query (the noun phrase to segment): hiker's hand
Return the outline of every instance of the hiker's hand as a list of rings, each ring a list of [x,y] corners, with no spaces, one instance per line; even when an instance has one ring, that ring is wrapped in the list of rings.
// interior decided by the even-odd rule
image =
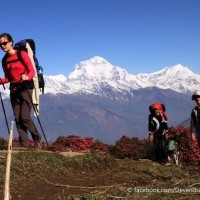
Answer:
[[[169,137],[168,133],[166,133],[165,132],[164,137],[167,141],[169,138]]]
[[[153,141],[154,137],[154,135],[152,134],[149,135],[149,140],[152,141]]]
[[[29,78],[27,75],[23,74],[21,76],[22,81],[26,81],[30,79]]]
[[[192,137],[192,141],[196,141],[196,137],[194,133],[190,133],[193,135],[191,135]]]

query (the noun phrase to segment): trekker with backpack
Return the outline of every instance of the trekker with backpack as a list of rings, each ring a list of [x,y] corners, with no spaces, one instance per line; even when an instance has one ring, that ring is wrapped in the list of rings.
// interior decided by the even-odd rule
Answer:
[[[19,136],[20,145],[23,147],[28,147],[28,131],[30,132],[34,142],[35,148],[41,148],[41,137],[31,117],[31,110],[33,106],[32,103],[31,97],[33,90],[34,86],[33,79],[35,72],[33,65],[27,53],[23,51],[21,54],[23,60],[26,65],[25,66],[19,61],[17,54],[17,50],[13,49],[14,42],[11,35],[7,33],[2,33],[0,36],[0,45],[1,49],[5,52],[5,56],[2,60],[2,66],[5,76],[4,78],[0,79],[0,84],[5,84],[10,82],[10,98],[13,111],[15,117],[16,125]]]
[[[200,91],[196,91],[192,96],[192,101],[193,99],[196,103],[196,106],[192,109],[191,113],[190,124],[190,131],[192,135],[192,140],[195,141],[197,140],[199,148],[200,146]]]
[[[150,110],[148,126],[149,134],[149,140],[154,142],[156,158],[157,162],[163,164],[168,164],[167,144],[168,132],[167,116],[165,113],[165,108],[164,104],[158,103],[154,103],[149,106],[149,112]]]

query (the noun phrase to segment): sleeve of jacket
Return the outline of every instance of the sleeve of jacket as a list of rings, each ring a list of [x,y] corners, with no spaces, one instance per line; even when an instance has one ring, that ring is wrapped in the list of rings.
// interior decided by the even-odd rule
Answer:
[[[195,121],[196,121],[194,109],[193,108],[191,112],[190,125],[190,132],[196,134],[196,125]]]
[[[6,65],[3,61],[3,60],[7,60],[6,59],[5,55],[2,60],[2,68],[4,72],[4,76],[5,77],[1,78],[0,84],[5,84],[9,82],[10,81],[9,72]]]
[[[156,122],[153,120],[155,118],[151,115],[149,115],[148,131],[150,132],[154,132],[156,130],[157,126]]]
[[[169,122],[165,121],[164,120],[163,125],[164,130],[168,130],[169,128],[168,127],[168,123]]]

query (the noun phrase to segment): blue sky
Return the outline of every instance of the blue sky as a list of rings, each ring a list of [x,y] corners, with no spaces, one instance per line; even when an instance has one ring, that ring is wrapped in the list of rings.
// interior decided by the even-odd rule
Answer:
[[[91,58],[97,55],[103,57],[113,65],[123,67],[129,72],[134,74],[155,72],[169,66],[180,64],[187,66],[194,72],[200,74],[200,0],[56,0],[50,0],[46,1],[38,0],[10,0],[1,2],[1,10],[0,14],[1,32],[7,32],[11,34],[15,42],[25,38],[33,38],[37,46],[37,56],[47,75],[53,75],[62,74],[67,75],[74,70],[74,65],[80,62]],[[0,50],[0,59],[4,53]],[[2,70],[0,70],[0,75],[2,76]]]

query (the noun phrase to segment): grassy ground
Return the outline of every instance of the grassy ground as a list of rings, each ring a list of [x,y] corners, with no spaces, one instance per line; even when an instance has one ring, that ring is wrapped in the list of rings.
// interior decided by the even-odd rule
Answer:
[[[160,165],[149,160],[140,160],[136,161],[128,159],[119,160],[107,154],[100,153],[96,154],[88,154],[71,157],[67,157],[56,153],[41,151],[27,151],[23,152],[13,152],[12,156],[11,177],[10,187],[12,200],[62,200],[71,199],[78,200],[119,199],[193,199],[199,199],[200,189],[200,166],[175,166],[177,165],[168,166]],[[3,200],[4,179],[6,166],[6,152],[0,151],[0,193]]]

